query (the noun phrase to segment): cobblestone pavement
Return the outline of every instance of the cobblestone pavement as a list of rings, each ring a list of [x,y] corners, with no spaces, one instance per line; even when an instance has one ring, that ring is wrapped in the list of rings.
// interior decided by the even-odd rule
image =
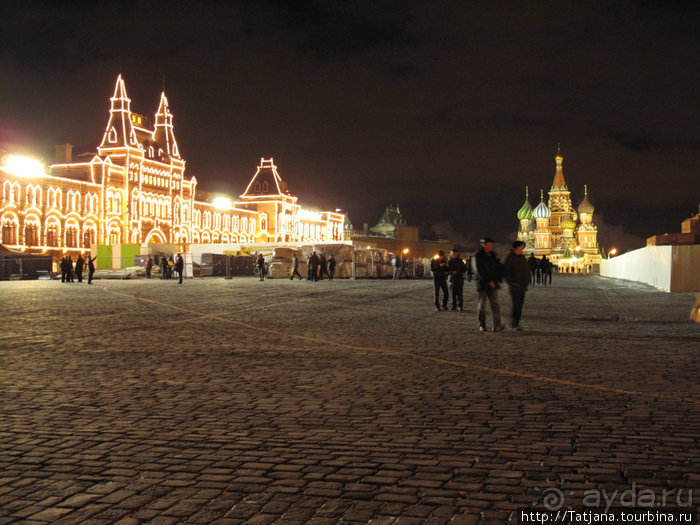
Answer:
[[[41,281],[0,283],[2,315],[0,338],[0,523],[123,524],[151,523],[290,524],[434,524],[515,523],[520,509],[540,508],[555,487],[562,491],[565,505],[581,506],[594,491],[652,490],[657,495],[700,499],[700,398],[698,394],[700,325],[688,321],[694,295],[662,293],[641,285],[594,277],[556,276],[554,286],[527,292],[522,332],[478,333],[473,285],[465,283],[465,312],[433,310],[431,281],[260,282],[253,278],[176,281],[99,281],[93,285]],[[501,293],[503,310],[509,311],[508,293]]]

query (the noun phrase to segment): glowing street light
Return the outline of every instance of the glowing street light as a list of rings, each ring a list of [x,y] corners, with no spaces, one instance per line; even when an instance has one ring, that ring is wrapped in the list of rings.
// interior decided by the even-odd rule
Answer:
[[[216,197],[213,201],[213,205],[218,209],[219,209],[223,210],[232,208],[232,204],[231,200],[225,197]]]
[[[3,167],[6,171],[15,175],[26,177],[39,177],[45,174],[45,172],[43,164],[37,160],[26,157],[14,155],[8,155],[4,160]]]
[[[409,253],[409,249],[407,248],[405,248],[402,253],[405,255]]]
[[[609,258],[613,256],[617,253],[617,249],[616,248],[612,248],[614,249],[610,250],[608,259]]]

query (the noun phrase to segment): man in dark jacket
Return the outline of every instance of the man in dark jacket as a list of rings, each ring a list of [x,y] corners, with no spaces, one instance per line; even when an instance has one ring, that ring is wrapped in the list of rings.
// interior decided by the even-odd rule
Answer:
[[[183,280],[184,266],[184,260],[181,254],[179,253],[178,252],[177,257],[174,266],[175,270],[178,274],[179,280],[179,284],[182,284]]]
[[[336,261],[333,255],[331,254],[329,259],[328,260],[328,265],[329,279],[331,282],[334,278],[335,269],[336,265]]]
[[[488,298],[490,304],[492,314],[494,331],[501,331],[505,326],[501,324],[500,311],[500,306],[498,302],[498,292],[499,286],[502,276],[502,266],[493,250],[494,246],[494,242],[491,238],[487,237],[481,240],[482,248],[475,254],[477,278],[476,281],[479,299],[478,308],[478,315],[479,329],[483,332],[487,331],[486,324],[486,302]]]
[[[462,259],[456,247],[452,252],[448,264],[448,271],[450,280],[452,296],[452,310],[459,308],[459,312],[463,310],[463,291],[464,275],[466,271],[466,264]]]
[[[540,284],[543,286],[547,286],[547,281],[549,277],[549,283],[551,286],[551,263],[544,254],[539,262]]]
[[[82,276],[84,265],[84,259],[82,258],[82,254],[79,254],[75,264],[75,270],[77,278],[79,283],[82,283]]]
[[[95,267],[94,262],[97,258],[97,256],[93,257],[89,256],[91,255],[87,254],[88,277],[88,284],[92,284],[93,276],[95,272]]]
[[[532,252],[530,256],[527,260],[529,265],[530,275],[530,286],[535,286],[535,284],[538,284],[538,274],[539,262]]]
[[[308,260],[308,279],[312,281],[318,281],[318,273],[320,262],[319,257],[314,250]]]
[[[448,293],[447,282],[448,262],[444,255],[444,253],[441,249],[431,262],[431,269],[434,280],[434,300],[435,308],[440,312],[440,289],[443,293],[442,307],[447,311]]]
[[[527,259],[522,254],[525,244],[523,241],[514,241],[511,252],[507,255],[504,261],[504,277],[509,289],[512,302],[512,324],[511,326],[513,330],[522,330],[519,326],[526,291],[531,279],[531,269]]]

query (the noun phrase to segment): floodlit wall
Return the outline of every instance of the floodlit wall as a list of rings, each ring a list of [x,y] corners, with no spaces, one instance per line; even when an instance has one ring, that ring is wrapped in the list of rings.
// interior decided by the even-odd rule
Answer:
[[[629,280],[646,283],[666,291],[677,292],[695,292],[700,291],[700,245],[688,245],[684,246],[650,246],[629,252],[614,258],[601,261],[600,272],[602,276]]]

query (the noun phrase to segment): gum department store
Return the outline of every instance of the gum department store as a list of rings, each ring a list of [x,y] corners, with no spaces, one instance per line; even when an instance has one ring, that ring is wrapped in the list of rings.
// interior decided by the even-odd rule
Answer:
[[[5,247],[27,253],[73,254],[92,249],[97,245],[144,244],[176,245],[180,251],[187,251],[188,245],[199,243],[234,243],[249,244],[269,242],[328,243],[342,241],[345,216],[341,213],[305,211],[289,192],[272,159],[262,159],[255,174],[236,204],[224,199],[206,203],[197,189],[197,178],[185,176],[185,163],[180,154],[166,95],[162,93],[153,128],[144,129],[146,118],[132,111],[121,74],[117,79],[104,135],[95,155],[88,162],[71,163],[70,145],[57,146],[57,157],[63,155],[63,162],[51,166],[49,174],[27,171],[26,166],[12,167],[11,162],[0,168],[3,193],[0,214],[2,225],[2,243]]]

